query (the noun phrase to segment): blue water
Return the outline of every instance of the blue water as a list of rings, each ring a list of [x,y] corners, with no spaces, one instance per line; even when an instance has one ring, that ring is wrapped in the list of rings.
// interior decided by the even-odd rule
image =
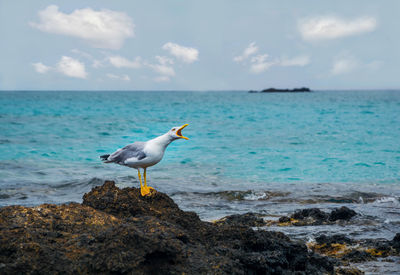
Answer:
[[[99,162],[99,155],[110,153],[131,142],[148,140],[168,131],[171,127],[189,123],[183,134],[191,140],[177,140],[169,146],[163,160],[148,171],[149,184],[158,190],[169,193],[183,209],[196,211],[203,219],[211,219],[234,213],[254,211],[274,216],[289,213],[295,209],[314,206],[328,209],[346,204],[383,225],[380,230],[360,224],[354,227],[353,233],[374,237],[381,236],[391,238],[400,224],[400,91],[377,90],[373,91],[319,91],[295,94],[251,94],[244,92],[60,92],[53,91],[21,92],[0,92],[0,206],[14,204],[35,205],[46,202],[57,203],[81,200],[83,194],[106,179],[115,179],[120,187],[139,186],[134,169]],[[224,191],[237,191],[233,197]]]

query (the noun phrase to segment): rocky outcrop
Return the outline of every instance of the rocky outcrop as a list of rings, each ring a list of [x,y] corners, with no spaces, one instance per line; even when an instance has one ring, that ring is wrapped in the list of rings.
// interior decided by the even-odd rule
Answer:
[[[262,93],[291,93],[306,92],[310,92],[312,91],[308,88],[306,87],[300,87],[302,88],[287,89],[283,89],[271,88],[265,89],[259,92]],[[250,90],[249,93],[256,93],[258,92],[254,90]]]
[[[317,208],[310,208],[299,210],[294,213],[290,216],[284,216],[280,217],[278,221],[267,221],[267,225],[291,226],[291,225],[298,226],[318,225],[327,224],[332,224],[336,222],[348,221],[358,214],[353,210],[345,206],[331,210],[331,213],[327,213]]]
[[[256,224],[260,221],[258,217],[249,214],[243,221],[237,217],[231,217],[220,223],[210,223],[201,221],[195,213],[182,211],[167,195],[158,192],[150,197],[141,197],[139,189],[135,188],[118,189],[113,182],[109,181],[84,195],[82,204],[74,203],[59,205],[46,204],[35,207],[12,206],[0,208],[0,274],[52,274],[56,273],[97,274],[267,274],[317,274],[333,272],[333,260],[309,252],[305,244],[293,242],[282,233],[257,230],[252,230],[246,223]]]
[[[338,258],[345,264],[349,262],[357,263],[376,260],[378,258],[384,258],[390,256],[396,256],[400,255],[400,248],[397,246],[398,242],[399,233],[397,233],[393,240],[377,239],[366,239],[354,240],[342,234],[340,234],[329,236],[323,234],[316,238],[315,242],[311,242],[307,244],[310,249],[319,254],[332,257]]]
[[[248,212],[250,213],[231,215],[223,218],[215,222],[217,224],[224,224],[232,226],[242,226],[257,227],[264,226],[265,224],[264,220],[260,214],[254,213]]]

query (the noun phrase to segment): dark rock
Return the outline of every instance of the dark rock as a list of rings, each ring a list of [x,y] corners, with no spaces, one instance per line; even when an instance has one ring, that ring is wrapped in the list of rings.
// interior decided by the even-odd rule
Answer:
[[[373,256],[365,251],[356,250],[352,250],[352,251],[346,254],[342,257],[342,260],[352,262],[363,262],[367,261],[376,260],[376,257]]]
[[[287,223],[291,221],[291,218],[286,216],[283,216],[279,218],[279,223]]]
[[[400,253],[395,247],[395,242],[384,239],[369,239],[353,240],[342,234],[330,236],[322,235],[316,238],[316,243],[308,243],[308,247],[313,251],[322,255],[327,256],[334,257],[341,260],[344,264],[348,264],[350,262],[356,262],[375,261],[379,258],[384,258],[390,256],[398,256]]]
[[[248,93],[258,93],[258,91],[253,90],[249,90]]]
[[[307,209],[303,209],[295,212],[292,216],[292,218],[301,220],[306,218],[311,217],[318,221],[322,221],[321,222],[326,220],[328,216],[328,214],[324,212],[317,208],[311,208]]]
[[[318,244],[324,244],[324,243],[328,245],[335,243],[344,244],[350,244],[350,245],[354,242],[349,238],[344,235],[345,234],[340,234],[329,236],[323,234],[315,239]]]
[[[357,215],[357,213],[353,210],[352,210],[345,206],[341,206],[343,207],[333,210],[329,216],[329,221],[345,220],[347,221],[351,219],[353,217]]]
[[[400,252],[400,233],[397,233],[393,239],[392,242],[391,241],[393,247]]]
[[[250,213],[241,214],[237,214],[228,216],[216,222],[216,224],[226,224],[232,226],[243,226],[254,227],[261,226],[265,225],[264,219],[259,214],[248,212]]]
[[[170,197],[163,193],[157,192],[152,196],[143,198],[137,188],[128,188],[120,189],[116,187],[114,181],[106,181],[104,185],[93,188],[91,191],[83,196],[83,204],[105,212],[121,218],[127,217],[144,216],[152,216],[159,219],[185,226],[195,226],[201,222],[197,214],[193,212],[185,212],[180,209]]]
[[[304,244],[293,242],[281,232],[255,231],[247,226],[236,226],[235,224],[259,223],[259,219],[251,214],[240,218],[228,218],[228,223],[214,224],[201,221],[195,213],[182,211],[167,195],[158,192],[150,197],[141,197],[139,189],[135,188],[118,189],[113,182],[106,182],[103,186],[97,187],[84,196],[83,204],[74,203],[59,205],[46,204],[36,207],[9,206],[0,208],[0,274],[53,274],[57,273],[98,274],[278,274],[311,274],[332,273],[334,263],[331,259],[309,252]]]
[[[335,269],[335,275],[363,275],[366,274],[362,271],[356,268],[352,267],[337,267],[339,268]]]
[[[264,93],[271,93],[288,92],[311,92],[311,90],[310,89],[306,87],[301,87],[303,88],[286,89],[282,89],[272,88],[265,89],[260,92]]]
[[[335,209],[329,214],[317,208],[310,208],[298,210],[289,217],[284,216],[279,219],[279,223],[283,226],[285,222],[289,225],[301,226],[314,225],[331,224],[338,220],[350,220],[354,216],[358,214],[356,212],[344,206],[343,207]],[[270,221],[266,224],[273,224],[275,223]]]

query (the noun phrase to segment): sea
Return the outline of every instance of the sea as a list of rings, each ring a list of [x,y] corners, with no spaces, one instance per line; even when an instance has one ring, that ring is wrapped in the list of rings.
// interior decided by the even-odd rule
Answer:
[[[107,180],[114,180],[120,188],[139,186],[136,170],[118,165],[101,163],[99,156],[116,150],[135,141],[145,141],[163,134],[173,127],[189,123],[182,133],[190,140],[177,140],[169,145],[162,161],[148,170],[148,183],[156,189],[171,196],[182,209],[196,212],[204,220],[214,220],[227,215],[254,212],[261,213],[272,219],[292,213],[297,209],[317,207],[327,211],[345,205],[361,214],[353,226],[325,226],[309,228],[278,228],[294,238],[312,238],[319,234],[345,232],[355,238],[392,238],[400,229],[400,90],[372,90],[318,91],[307,93],[250,93],[243,91],[0,91],[0,206],[13,205],[36,205],[47,203],[81,202],[83,194]]]

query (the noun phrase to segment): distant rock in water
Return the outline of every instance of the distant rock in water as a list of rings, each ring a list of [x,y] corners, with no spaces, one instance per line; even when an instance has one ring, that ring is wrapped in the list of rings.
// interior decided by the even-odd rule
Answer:
[[[107,181],[101,186],[96,187],[83,196],[83,204],[73,203],[59,205],[45,204],[34,207],[12,206],[0,208],[0,274],[190,274],[332,274],[334,270],[334,263],[332,259],[318,255],[309,251],[304,243],[292,242],[284,233],[259,230],[253,230],[250,226],[262,224],[262,220],[257,215],[250,213],[243,216],[230,216],[220,223],[202,222],[195,213],[182,211],[167,194],[159,192],[150,197],[141,197],[139,188],[128,188],[120,189],[111,181]]]
[[[302,88],[287,89],[283,89],[271,88],[265,89],[259,92],[262,93],[288,93],[305,92],[310,92],[312,91],[308,88],[306,87],[300,87]],[[250,90],[249,93],[258,93],[258,91],[252,90]]]

